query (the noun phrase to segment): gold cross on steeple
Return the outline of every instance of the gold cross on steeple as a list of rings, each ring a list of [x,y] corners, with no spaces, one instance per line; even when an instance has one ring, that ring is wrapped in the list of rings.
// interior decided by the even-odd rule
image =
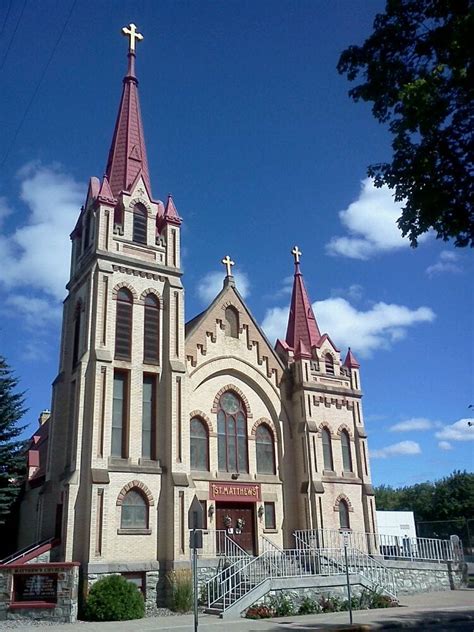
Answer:
[[[227,277],[232,276],[232,272],[231,267],[235,265],[235,264],[231,259],[229,255],[225,255],[227,256],[222,259],[221,263],[225,265],[226,267],[226,271]]]
[[[295,245],[290,253],[294,255],[295,263],[295,264],[299,264],[300,257],[302,254],[303,253],[299,250],[298,246]]]
[[[143,40],[143,35],[137,31],[136,24],[130,23],[129,27],[122,27],[122,35],[129,37],[129,53],[135,53],[135,48],[136,40],[140,41]]]

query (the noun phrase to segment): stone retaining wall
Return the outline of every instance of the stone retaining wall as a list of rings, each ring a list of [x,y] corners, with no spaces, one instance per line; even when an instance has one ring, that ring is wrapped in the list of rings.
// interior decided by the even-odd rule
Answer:
[[[425,592],[442,591],[461,588],[464,580],[464,571],[463,564],[455,563],[442,563],[410,561],[404,561],[386,560],[382,563],[392,571],[395,579],[397,589],[397,593],[401,595]]]

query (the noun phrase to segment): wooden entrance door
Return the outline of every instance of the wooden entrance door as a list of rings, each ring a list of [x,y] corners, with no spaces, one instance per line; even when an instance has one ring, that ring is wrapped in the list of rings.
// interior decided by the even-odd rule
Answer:
[[[221,530],[225,530],[229,538],[235,541],[239,546],[250,554],[256,555],[255,538],[255,504],[251,503],[238,503],[216,502],[216,529]]]

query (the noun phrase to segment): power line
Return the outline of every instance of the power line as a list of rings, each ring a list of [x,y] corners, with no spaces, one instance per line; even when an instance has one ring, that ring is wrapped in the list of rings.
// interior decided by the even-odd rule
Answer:
[[[0,31],[0,36],[2,36],[8,19],[10,12],[12,4],[12,0],[10,0],[8,5],[4,20],[3,21],[2,27]]]
[[[4,57],[0,66],[0,70],[2,70],[4,66],[9,53],[11,48],[16,34],[23,16],[24,12],[27,2],[27,0],[24,0],[22,8],[18,19],[7,47]]]
[[[34,91],[29,101],[19,124],[16,129],[14,134],[5,154],[0,166],[4,165],[14,145],[34,101],[38,93],[47,71],[51,63],[55,53],[59,45],[74,10],[77,0],[73,0],[71,7],[58,37],[54,45],[50,55],[38,81]]]

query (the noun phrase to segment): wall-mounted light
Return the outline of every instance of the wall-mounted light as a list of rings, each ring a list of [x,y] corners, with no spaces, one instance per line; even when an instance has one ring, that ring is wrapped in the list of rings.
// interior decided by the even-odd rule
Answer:
[[[215,510],[215,508],[214,504],[210,504],[208,511],[208,517],[212,520]]]
[[[240,474],[238,473],[232,473],[231,477],[233,481],[238,479]]]
[[[261,519],[263,517],[264,513],[264,506],[261,504],[258,509],[258,517]]]

